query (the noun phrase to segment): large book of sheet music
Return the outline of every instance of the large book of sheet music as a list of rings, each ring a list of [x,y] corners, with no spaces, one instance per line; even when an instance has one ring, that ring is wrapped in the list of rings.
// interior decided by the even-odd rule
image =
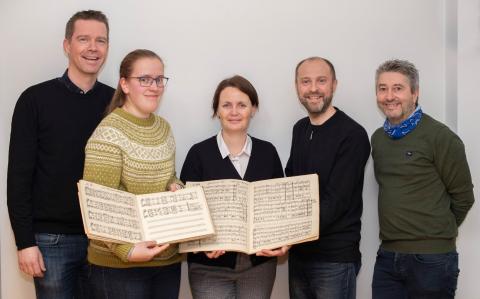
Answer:
[[[90,239],[94,239],[118,243],[135,243],[143,241],[155,241],[160,244],[172,243],[204,237],[214,234],[214,229],[203,191],[201,187],[188,188],[172,192],[166,192],[138,195],[82,180],[78,184],[80,205],[85,232]]]
[[[180,252],[190,252],[220,250],[236,251],[251,254],[264,249],[273,249],[283,246],[319,239],[319,180],[316,174],[258,181],[249,183],[241,180],[219,180],[200,182],[187,182],[187,187],[199,186],[203,188],[213,221],[216,235],[193,241],[184,242],[180,244]]]

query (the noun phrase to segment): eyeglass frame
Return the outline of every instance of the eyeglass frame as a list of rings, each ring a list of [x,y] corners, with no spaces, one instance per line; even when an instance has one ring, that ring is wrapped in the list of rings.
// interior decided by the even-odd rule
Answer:
[[[141,87],[151,87],[154,81],[158,88],[161,88],[166,87],[167,84],[170,78],[168,77],[163,76],[159,76],[155,78],[153,78],[149,76],[140,76],[136,77],[126,77],[129,78],[133,78],[138,80]],[[151,83],[146,85],[145,86],[146,83],[141,81],[145,79],[149,79]]]

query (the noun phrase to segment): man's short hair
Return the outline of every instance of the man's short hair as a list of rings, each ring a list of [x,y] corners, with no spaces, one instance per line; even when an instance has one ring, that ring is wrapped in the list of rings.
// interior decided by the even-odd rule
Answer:
[[[109,35],[109,26],[107,17],[100,11],[92,10],[86,10],[84,11],[80,11],[74,14],[69,20],[66,25],[65,34],[65,39],[70,40],[73,35],[75,22],[78,20],[95,20],[105,24],[107,31],[107,39]]]
[[[379,85],[378,84],[378,79],[381,74],[387,72],[396,72],[400,73],[404,75],[408,78],[410,85],[412,94],[413,93],[419,90],[419,75],[418,71],[414,65],[414,64],[406,60],[393,59],[386,61],[377,68],[376,73],[375,82],[375,86]]]
[[[304,59],[298,63],[295,69],[295,81],[297,80],[298,76],[298,70],[301,65],[305,62],[309,61],[313,61],[318,60],[323,61],[329,66],[332,76],[332,80],[335,81],[336,79],[336,74],[335,69],[333,65],[328,59],[317,56],[312,56],[314,57],[311,57]]]

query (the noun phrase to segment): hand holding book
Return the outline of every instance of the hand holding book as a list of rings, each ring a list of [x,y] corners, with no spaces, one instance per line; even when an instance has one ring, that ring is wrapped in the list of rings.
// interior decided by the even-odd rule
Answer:
[[[170,246],[170,244],[163,244],[159,245],[154,241],[144,241],[135,244],[132,248],[128,255],[128,262],[147,262],[152,260],[155,256],[159,254]]]

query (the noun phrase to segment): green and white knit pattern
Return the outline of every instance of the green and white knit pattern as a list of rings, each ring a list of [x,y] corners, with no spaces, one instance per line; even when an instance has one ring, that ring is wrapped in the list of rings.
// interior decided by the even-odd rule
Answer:
[[[141,194],[165,191],[175,174],[174,166],[175,142],[168,123],[160,117],[152,114],[149,119],[140,119],[133,116],[121,109],[117,109],[103,120],[92,135],[87,144],[84,179],[112,187],[123,189],[135,194]]]
[[[92,135],[87,143],[84,173],[83,179],[110,187],[124,190],[136,194],[142,194],[166,191],[171,183],[180,182],[175,177],[175,142],[168,123],[160,117],[152,114],[148,119],[137,118],[118,107],[102,121]],[[138,267],[147,267],[167,265],[181,261],[182,256],[178,254],[178,246],[173,244],[150,262],[138,263],[128,263],[128,254],[132,247],[132,244],[117,244],[91,240],[88,249],[88,260],[93,264],[115,268]]]

